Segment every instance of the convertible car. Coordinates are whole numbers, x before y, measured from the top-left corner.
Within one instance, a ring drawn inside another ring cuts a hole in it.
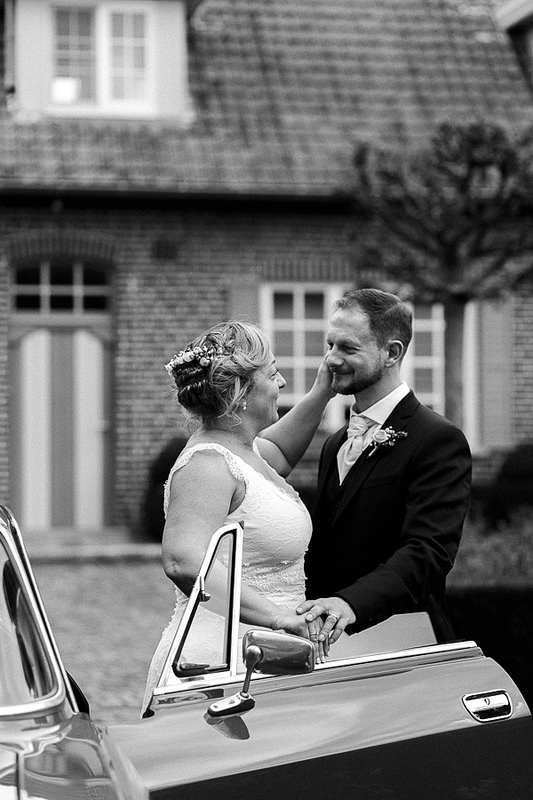
[[[316,663],[312,643],[286,633],[246,628],[238,621],[243,532],[239,526],[227,526],[215,532],[179,627],[168,646],[142,720],[104,727],[93,724],[87,699],[62,663],[15,519],[6,507],[0,509],[0,800],[105,800],[269,798],[436,800],[530,799],[533,791],[533,727],[530,711],[512,679],[471,640],[437,645],[427,617],[415,614],[395,617],[334,647],[326,663]],[[205,613],[213,616],[213,634],[203,652],[194,627]]]

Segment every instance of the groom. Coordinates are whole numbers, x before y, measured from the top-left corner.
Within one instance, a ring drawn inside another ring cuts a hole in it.
[[[333,387],[338,394],[355,395],[349,424],[328,438],[321,453],[312,538],[306,558],[307,597],[312,598],[297,608],[310,621],[320,616],[326,619],[320,635],[334,643],[345,629],[348,634],[362,631],[400,612],[428,611],[439,642],[454,638],[444,607],[445,577],[452,567],[459,544],[469,496],[471,469],[470,451],[463,433],[452,423],[421,404],[400,377],[400,367],[412,334],[412,318],[409,308],[395,295],[373,289],[359,289],[348,293],[336,303],[327,335],[327,363],[333,375]]]

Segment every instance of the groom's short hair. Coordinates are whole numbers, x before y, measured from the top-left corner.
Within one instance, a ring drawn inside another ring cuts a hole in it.
[[[334,310],[350,310],[359,309],[365,313],[369,321],[370,329],[380,347],[385,345],[391,339],[397,339],[403,343],[405,352],[412,338],[412,312],[408,305],[397,296],[391,293],[372,288],[362,288],[346,292],[334,305]]]

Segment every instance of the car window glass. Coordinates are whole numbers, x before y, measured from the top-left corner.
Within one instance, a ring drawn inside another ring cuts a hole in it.
[[[55,688],[52,670],[43,644],[39,638],[26,594],[20,582],[15,568],[4,547],[0,542],[0,622],[2,647],[0,649],[0,706],[10,706],[23,704],[45,696],[53,692]]]
[[[204,591],[195,611],[188,631],[174,661],[173,670],[178,677],[185,677],[210,672],[228,670],[230,658],[229,623],[231,612],[233,576],[233,536],[227,535],[222,538],[205,578]]]

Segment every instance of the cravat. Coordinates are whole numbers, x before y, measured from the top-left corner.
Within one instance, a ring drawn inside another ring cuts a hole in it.
[[[347,432],[347,441],[343,443],[337,454],[337,460],[340,484],[343,481],[349,471],[363,451],[363,442],[364,436],[369,427],[374,424],[372,420],[362,415],[352,414],[350,418],[349,426]]]

